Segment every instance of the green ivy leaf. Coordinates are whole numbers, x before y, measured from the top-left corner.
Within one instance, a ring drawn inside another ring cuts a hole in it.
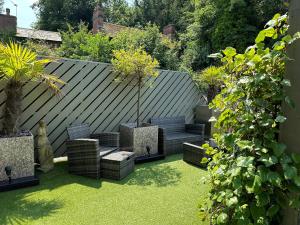
[[[272,146],[272,148],[276,157],[280,157],[286,149],[288,147],[284,144],[280,143],[273,143]]]
[[[231,47],[227,47],[224,51],[223,49],[223,52],[226,56],[231,57],[235,56],[237,54],[236,49]]]
[[[204,157],[201,159],[201,164],[207,164],[209,162],[208,158]]]
[[[268,172],[268,176],[267,178],[270,183],[276,186],[280,187],[281,185],[281,178],[279,174],[276,172],[270,171]]]
[[[238,202],[238,198],[235,196],[231,198],[226,202],[226,204],[229,208],[230,207],[237,204]]]
[[[299,176],[295,176],[297,177],[293,177],[295,178],[293,179],[295,184],[296,184],[296,186],[300,187],[300,177]]]
[[[265,32],[263,29],[262,32],[261,30],[255,40],[256,45],[257,44],[260,43],[264,41],[266,36],[265,33]]]
[[[259,192],[260,189],[262,184],[262,180],[261,180],[260,176],[256,175],[255,176],[253,184],[253,191],[255,192]]]
[[[225,213],[221,213],[217,218],[217,224],[221,224],[219,225],[225,224],[228,220],[228,215]]]
[[[273,156],[269,156],[267,153],[266,155],[263,155],[260,159],[259,157],[259,161],[263,162],[267,168],[268,167],[269,167],[277,163],[278,163],[278,161],[277,157],[272,155]]]
[[[224,56],[220,53],[215,53],[211,54],[207,57],[212,58],[219,58],[220,59]]]
[[[280,208],[278,205],[272,205],[272,207],[271,205],[267,211],[267,216],[272,218],[273,216],[277,214]]]
[[[276,117],[275,121],[281,123],[285,122],[287,118],[283,116],[280,115]]]
[[[283,167],[284,171],[284,175],[286,179],[292,179],[296,177],[297,175],[297,169],[295,167],[286,165]]]
[[[252,165],[253,165],[254,157],[245,157],[241,156],[237,158],[237,166],[242,167],[248,167]]]
[[[283,87],[284,86],[290,87],[291,85],[291,84],[290,80],[284,79],[283,79],[281,83],[282,83]]]
[[[300,154],[294,153],[291,154],[292,159],[296,164],[300,164]]]
[[[295,107],[295,103],[294,102],[290,97],[286,96],[285,99],[285,101],[288,105],[289,106],[294,109]]]

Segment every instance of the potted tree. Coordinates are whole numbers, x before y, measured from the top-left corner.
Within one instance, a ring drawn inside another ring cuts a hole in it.
[[[203,70],[194,78],[197,83],[207,92],[207,105],[199,105],[194,108],[194,118],[196,123],[205,123],[205,134],[206,138],[209,138],[214,133],[213,126],[210,121],[211,116],[212,117],[217,117],[218,113],[214,111],[209,108],[209,105],[215,97],[220,91],[223,84],[223,76],[224,72],[222,67],[210,66]]]
[[[150,80],[149,78],[157,77],[158,73],[157,68],[159,64],[157,60],[148,55],[141,47],[136,50],[134,48],[130,48],[127,50],[118,50],[113,52],[114,58],[112,59],[113,69],[117,76],[117,80],[121,81],[125,81],[131,82],[136,85],[137,97],[136,103],[137,107],[137,117],[135,123],[120,124],[120,132],[121,136],[120,141],[121,147],[127,147],[127,149],[131,149],[135,152],[138,157],[150,157],[158,153],[158,127],[145,124],[140,122],[140,105],[141,91],[142,85],[146,84]]]
[[[3,112],[3,120],[0,135],[0,190],[8,189],[8,186],[16,187],[17,186],[24,186],[38,183],[34,176],[34,143],[33,136],[30,131],[20,130],[19,123],[22,111],[22,93],[23,87],[26,82],[39,82],[43,83],[56,94],[60,91],[58,84],[64,84],[64,82],[55,76],[47,74],[44,71],[45,64],[49,63],[50,59],[38,59],[36,53],[18,44],[12,42],[8,44],[0,44],[0,82],[5,85],[4,92],[6,95],[6,101]]]

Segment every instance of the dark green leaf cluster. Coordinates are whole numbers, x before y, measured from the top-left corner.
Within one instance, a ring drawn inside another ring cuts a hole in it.
[[[185,48],[182,58],[182,68],[191,68],[195,71],[198,71],[210,65],[214,62],[205,56],[213,52],[219,51],[227,46],[231,46],[235,48],[239,51],[243,50],[252,43],[252,41],[260,30],[263,29],[264,24],[277,12],[285,12],[286,8],[283,0],[197,0],[195,4],[195,9],[192,14],[191,23],[187,28],[186,32],[181,35],[182,44]]]
[[[287,34],[287,15],[281,16],[277,14],[258,35],[253,46],[248,47],[243,54],[238,54],[235,48],[228,47],[220,53],[213,55],[221,60],[225,72],[223,89],[212,102],[211,107],[221,113],[214,125],[218,130],[214,137],[219,147],[215,149],[205,145],[208,154],[212,156],[209,166],[211,177],[211,190],[210,195],[211,207],[207,208],[213,224],[235,225],[256,224],[268,225],[281,224],[281,210],[287,207],[300,208],[300,198],[294,193],[300,191],[300,175],[297,170],[300,163],[300,157],[295,154],[288,154],[285,144],[279,142],[279,126],[287,120],[282,109],[282,101],[292,106],[290,99],[284,90],[292,84],[285,77],[285,65],[288,58],[286,54],[286,48],[300,37],[299,32],[294,35]]]
[[[90,29],[93,23],[92,19],[93,17],[93,11],[97,3],[102,3],[103,8],[105,17],[105,21],[119,24],[124,25],[132,25],[133,21],[132,8],[128,4],[126,0],[101,0],[103,1],[95,0],[39,0],[32,6],[37,13],[38,19],[35,25],[36,28],[44,30],[56,31],[61,30],[68,30],[67,23],[73,26],[77,26],[81,22],[87,23]]]
[[[70,58],[105,62],[109,63],[111,60],[113,50],[116,50],[133,48],[137,49],[141,47],[150,55],[158,60],[161,68],[176,70],[179,64],[179,58],[178,54],[180,46],[178,42],[170,40],[170,39],[160,33],[158,26],[149,24],[143,29],[129,28],[131,29],[125,29],[121,31],[112,39],[106,35],[101,33],[94,35],[90,32],[87,26],[81,23],[77,31],[70,26],[68,31],[62,33],[63,41],[58,51],[60,56]]]

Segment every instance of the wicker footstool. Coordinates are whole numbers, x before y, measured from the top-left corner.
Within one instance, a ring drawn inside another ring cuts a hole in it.
[[[118,180],[122,180],[124,178],[134,171],[134,156],[135,154],[133,152],[119,151],[110,154],[101,158],[101,164],[100,162],[101,168],[101,177],[108,179]]]
[[[188,163],[190,163],[197,166],[201,167],[205,167],[205,164],[202,164],[201,161],[203,157],[206,157],[205,150],[200,146],[195,145],[193,144],[187,143],[183,143],[183,160]]]

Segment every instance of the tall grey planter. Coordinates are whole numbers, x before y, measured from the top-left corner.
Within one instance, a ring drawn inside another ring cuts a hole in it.
[[[0,138],[0,181],[4,181],[8,179],[4,168],[8,166],[12,168],[11,172],[11,176],[12,180],[20,178],[33,177],[34,175],[34,141],[33,136],[30,132],[28,135],[29,136],[11,137]]]
[[[150,149],[150,153],[151,155],[159,153],[158,152],[158,126],[153,126],[145,125],[141,127],[136,127],[136,123],[129,123],[125,124],[121,124],[120,127],[120,146],[128,151],[133,151],[137,157],[142,156],[148,155],[147,148]]]

